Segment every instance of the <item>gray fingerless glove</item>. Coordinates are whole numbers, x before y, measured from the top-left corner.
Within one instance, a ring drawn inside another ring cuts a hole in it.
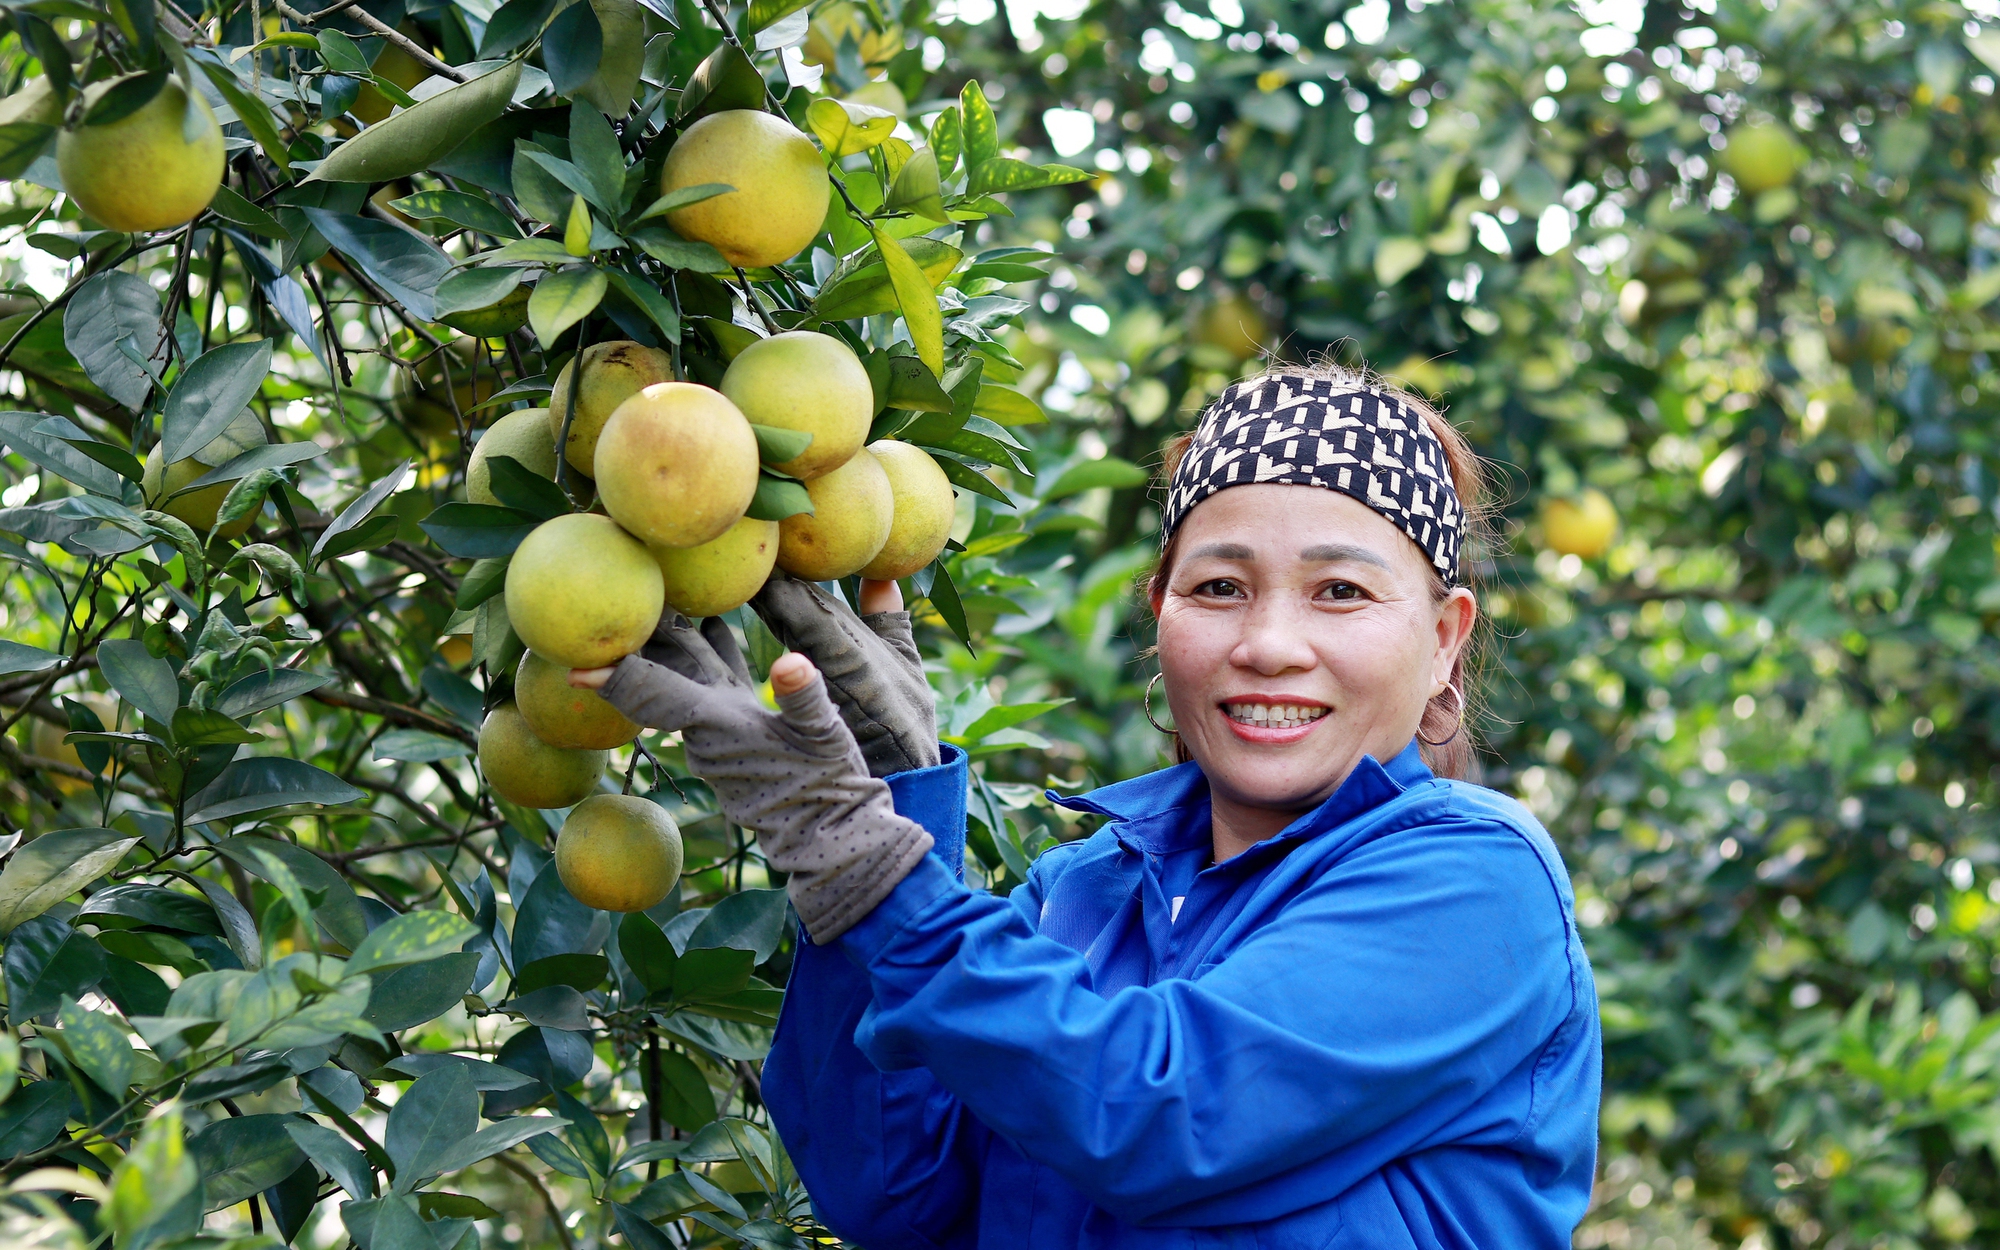
[[[805,653],[822,673],[844,720],[852,731],[871,774],[877,777],[934,766],[940,762],[934,701],[912,633],[910,614],[900,611],[857,617],[844,602],[813,585],[777,572],[753,600],[751,605],[785,647]]]
[[[860,752],[818,677],[800,692],[778,696],[779,713],[764,707],[725,623],[712,617],[698,632],[685,618],[669,613],[642,654],[624,658],[599,693],[640,725],[680,731],[689,766],[713,787],[728,817],[755,832],[769,866],[788,875],[788,895],[815,944],[826,944],[863,918],[917,865],[934,841],[924,828],[896,813],[887,784],[869,774]]]

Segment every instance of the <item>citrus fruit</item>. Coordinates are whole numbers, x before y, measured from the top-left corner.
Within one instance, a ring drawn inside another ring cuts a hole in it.
[[[1594,559],[1608,549],[1617,531],[1618,515],[1612,503],[1602,492],[1595,489],[1586,489],[1573,498],[1551,498],[1544,503],[1541,512],[1543,535],[1548,548],[1561,555],[1575,555],[1583,559]]]
[[[745,516],[716,538],[696,546],[684,548],[650,547],[662,573],[667,605],[691,618],[714,616],[733,610],[753,597],[768,578],[776,560],[779,543],[779,523]]]
[[[881,440],[867,447],[886,472],[894,496],[889,536],[876,556],[859,570],[862,578],[892,580],[906,577],[932,562],[947,543],[956,514],[956,499],[950,482],[933,457],[916,445],[892,440]]]
[[[104,125],[85,125],[59,133],[56,151],[58,168],[64,188],[88,216],[109,229],[133,232],[165,229],[185,224],[208,206],[221,182],[224,166],[223,135],[211,108],[197,92],[193,101],[200,120],[198,137],[191,143],[184,138],[183,122],[190,97],[177,79],[170,76],[152,100],[124,117]],[[95,84],[84,91],[84,108],[88,110],[121,78]]]
[[[497,704],[486,716],[479,731],[478,758],[481,773],[495,792],[515,803],[534,808],[559,808],[577,804],[595,791],[608,761],[608,753],[601,750],[572,750],[551,746],[536,736],[514,703]]]
[[[595,447],[606,420],[622,402],[650,384],[673,381],[671,358],[666,352],[624,339],[590,345],[581,353],[583,373],[577,389],[577,417],[571,424],[566,454],[571,465],[586,475],[592,474]],[[557,375],[547,414],[551,435],[560,440],[569,408],[575,357]]]
[[[890,534],[893,517],[893,490],[888,474],[870,448],[864,448],[841,467],[804,485],[816,511],[792,516],[780,521],[780,546],[776,564],[801,579],[818,582],[836,580],[861,570],[881,552]]]
[[[865,443],[875,412],[872,382],[860,361],[846,344],[828,334],[793,330],[753,342],[736,356],[722,378],[720,389],[752,423],[812,434],[814,440],[797,456],[773,467],[800,480],[809,480],[842,465]]]
[[[254,413],[246,408],[217,436],[192,455],[166,466],[163,459],[163,444],[155,443],[144,461],[141,488],[148,505],[177,518],[199,531],[212,530],[220,509],[235,481],[220,482],[189,493],[177,494],[194,481],[254,447],[265,445],[269,439],[263,426]],[[220,536],[234,538],[247,531],[255,517],[255,511],[226,526]]]
[[[500,502],[491,490],[489,458],[500,455],[512,458],[534,473],[552,480],[556,477],[556,460],[553,440],[549,434],[546,409],[530,408],[507,413],[486,430],[475,445],[467,464],[466,477],[467,500],[475,503],[495,505]]]
[[[569,668],[551,662],[532,651],[525,652],[515,673],[514,700],[535,736],[552,746],[573,749],[604,750],[624,745],[637,737],[641,729],[594,691],[569,685]]]
[[[647,548],[609,518],[595,514],[575,513],[553,518],[534,529],[514,552],[506,577],[505,604],[512,628],[526,647],[567,668],[590,668],[611,664],[640,649],[658,623],[664,602],[660,572]]]
[[[582,800],[567,816],[557,839],[555,861],[562,883],[578,901],[593,909],[617,912],[643,911],[663,901],[676,888],[684,862],[680,831],[671,816],[657,804],[637,796],[601,794]]]
[[[1801,162],[1801,153],[1788,127],[1776,122],[1739,124],[1730,131],[1727,145],[1718,158],[1719,166],[1732,177],[1744,193],[1753,195],[1787,185],[1792,181]]]
[[[757,439],[740,411],[720,392],[698,384],[667,382],[649,386],[620,405],[605,424],[597,445],[593,468],[604,507],[618,523],[650,545],[670,547],[692,547],[718,537],[743,516],[754,496],[759,473]]]
[[[733,265],[749,268],[783,264],[804,249],[819,232],[827,214],[830,183],[817,146],[786,120],[758,110],[727,110],[704,117],[684,131],[667,155],[661,174],[661,195],[701,184],[726,184],[736,190],[667,213],[667,223],[683,237],[712,244]]]

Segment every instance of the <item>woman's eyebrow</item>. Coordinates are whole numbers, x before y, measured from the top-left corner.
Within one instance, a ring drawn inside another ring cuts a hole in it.
[[[1254,551],[1246,545],[1231,543],[1209,543],[1198,548],[1190,554],[1190,558],[1210,558],[1230,560],[1254,560]]]
[[[1389,562],[1377,553],[1359,546],[1344,544],[1323,544],[1306,548],[1300,552],[1300,559],[1307,562],[1330,562],[1351,561],[1367,564],[1387,570],[1391,569]]]

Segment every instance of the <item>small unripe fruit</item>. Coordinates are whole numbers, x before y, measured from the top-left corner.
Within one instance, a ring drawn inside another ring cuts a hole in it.
[[[255,414],[246,408],[217,436],[192,455],[166,466],[163,459],[163,444],[155,443],[144,461],[141,488],[147,503],[201,531],[213,529],[220,509],[235,482],[222,482],[183,494],[176,493],[217,467],[268,441],[267,433]],[[246,532],[255,519],[254,511],[223,528],[219,536],[233,539]]]
[[[488,713],[479,732],[478,759],[481,773],[494,791],[513,802],[535,808],[570,807],[595,792],[608,761],[608,753],[601,750],[572,750],[554,747],[542,741],[534,733],[514,703],[499,704]]]
[[[224,168],[223,135],[211,108],[197,92],[193,104],[201,120],[198,137],[191,144],[183,136],[183,122],[189,97],[178,80],[170,76],[151,101],[116,122],[62,131],[57,140],[57,164],[64,188],[88,216],[109,229],[132,232],[168,229],[188,222],[208,206],[220,184]],[[93,85],[85,90],[86,111],[114,84],[116,80]]]
[[[553,440],[549,433],[546,409],[532,408],[508,413],[486,430],[474,447],[467,464],[467,499],[474,503],[497,505],[500,501],[492,492],[489,459],[498,456],[510,457],[540,476],[554,481],[557,467]]]
[[[1586,489],[1573,498],[1551,498],[1544,503],[1541,512],[1543,535],[1548,548],[1560,555],[1575,555],[1582,559],[1593,559],[1603,554],[1611,545],[1618,527],[1618,517],[1614,506],[1603,493],[1595,489]]]
[[[537,737],[552,746],[570,749],[606,750],[627,744],[637,737],[641,729],[593,690],[572,686],[568,680],[570,670],[528,650],[515,671],[514,702]]]
[[[947,543],[956,515],[956,499],[950,482],[933,457],[913,444],[884,439],[866,449],[881,463],[892,488],[893,506],[890,533],[879,553],[859,571],[863,578],[891,581],[908,576],[931,563]]]
[[[780,523],[745,516],[716,539],[690,548],[651,547],[663,576],[667,605],[691,618],[721,615],[745,603],[761,589],[774,567],[780,541]]]
[[[557,840],[555,859],[561,882],[578,901],[593,909],[617,912],[641,912],[662,902],[675,889],[683,867],[682,839],[676,823],[658,804],[635,796],[603,794],[584,799],[567,815]]]
[[[1719,166],[1733,178],[1743,193],[1753,195],[1788,185],[1794,177],[1801,162],[1801,153],[1789,129],[1779,122],[1741,124],[1730,131],[1727,145],[1718,158]]]
[[[820,153],[812,141],[782,118],[757,110],[729,110],[705,116],[680,135],[662,166],[661,195],[702,184],[726,184],[736,190],[669,212],[667,223],[685,238],[712,244],[732,265],[753,268],[785,263],[804,249],[819,232],[827,215],[830,184]]]
[[[752,423],[812,434],[813,440],[799,456],[775,466],[780,472],[807,481],[846,463],[865,443],[874,415],[873,387],[865,369],[848,345],[829,335],[811,331],[791,331],[756,341],[737,355],[722,378],[720,389]]]
[[[505,604],[512,628],[525,646],[552,661],[570,668],[592,668],[611,664],[640,649],[657,625],[664,603],[661,575],[647,548],[606,516],[578,513],[556,517],[533,530],[514,552],[506,577]]]
[[[836,580],[858,572],[881,552],[891,532],[894,494],[888,475],[870,448],[864,448],[843,466],[804,485],[816,511],[787,518],[780,523],[779,566],[800,579],[817,582]]]
[[[650,386],[621,404],[605,424],[595,452],[594,472],[603,506],[619,524],[650,545],[672,547],[696,546],[718,537],[741,518],[754,498],[759,472],[757,439],[739,410],[720,392],[698,384],[668,382]]]
[[[647,386],[673,380],[671,357],[666,352],[625,339],[594,344],[584,349],[581,354],[583,373],[578,388],[577,417],[571,424],[565,453],[572,467],[587,475],[593,474],[595,447],[606,422],[620,404]],[[552,437],[560,439],[569,408],[572,379],[576,363],[575,356],[558,374],[546,413]]]

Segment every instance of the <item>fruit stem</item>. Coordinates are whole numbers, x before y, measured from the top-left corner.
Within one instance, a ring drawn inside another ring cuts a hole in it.
[[[742,268],[738,266],[733,268],[746,301],[759,318],[769,335],[774,335],[781,332],[758,298],[750,281]]]

